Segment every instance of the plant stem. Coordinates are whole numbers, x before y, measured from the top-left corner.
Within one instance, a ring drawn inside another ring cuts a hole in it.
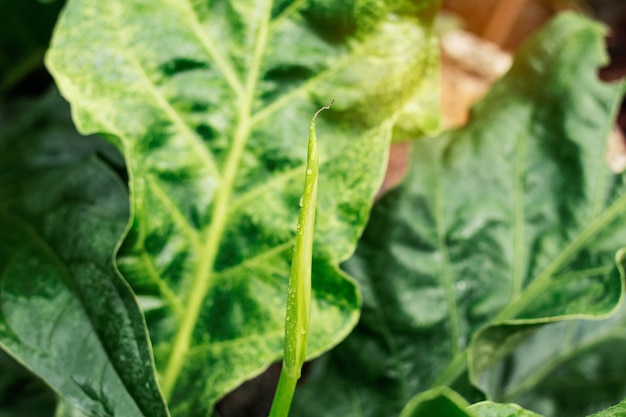
[[[284,417],[288,416],[291,404],[294,394],[297,382],[299,378],[291,375],[286,371],[286,367],[282,366],[277,388],[270,413],[269,417]]]

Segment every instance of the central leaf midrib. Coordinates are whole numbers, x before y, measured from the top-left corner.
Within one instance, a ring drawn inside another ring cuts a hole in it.
[[[528,137],[528,133],[524,132],[518,139],[515,150],[516,157],[514,163],[513,194],[514,209],[513,216],[513,247],[511,299],[515,299],[522,291],[524,278],[523,274],[524,268],[524,261],[526,260],[524,243],[525,243],[524,227],[525,215],[525,176],[526,172],[525,167]]]
[[[240,96],[237,119],[233,140],[233,144],[228,156],[223,174],[223,181],[217,191],[213,207],[210,226],[205,231],[201,253],[196,257],[200,260],[194,273],[191,289],[186,303],[187,308],[174,339],[171,351],[162,382],[163,393],[167,399],[171,396],[191,345],[193,331],[197,323],[204,299],[213,280],[214,266],[224,233],[235,182],[244,150],[251,133],[251,126],[252,108],[259,77],[262,59],[267,43],[272,4],[271,0],[263,5],[263,16],[259,23],[253,54],[246,80],[244,94]]]
[[[453,356],[458,354],[460,349],[459,342],[461,339],[461,335],[459,319],[459,312],[454,287],[454,279],[452,275],[452,269],[447,242],[445,225],[444,212],[445,203],[441,181],[442,176],[438,173],[435,184],[435,208],[434,212],[435,218],[435,226],[437,235],[438,245],[441,256],[441,266],[440,281],[444,291],[447,306],[449,310],[450,340],[451,348]],[[443,168],[438,164],[438,170],[440,174]]]

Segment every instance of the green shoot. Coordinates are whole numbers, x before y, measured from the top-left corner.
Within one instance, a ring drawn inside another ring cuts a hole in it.
[[[305,360],[310,318],[312,256],[314,225],[315,221],[318,179],[318,158],[315,125],[318,115],[324,110],[329,109],[334,102],[334,98],[329,104],[319,109],[312,118],[309,132],[306,171],[303,194],[299,213],[291,271],[288,287],[288,295],[285,322],[284,355],[282,368],[276,392],[270,413],[270,417],[287,417],[291,404],[297,382],[301,375],[301,369]]]

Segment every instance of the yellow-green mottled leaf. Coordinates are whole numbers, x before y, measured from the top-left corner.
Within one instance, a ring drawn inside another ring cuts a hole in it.
[[[121,1],[69,0],[57,27],[46,62],[62,91],[72,105],[76,123],[82,132],[104,132],[124,152],[130,177],[132,221],[118,258],[118,266],[140,298],[152,301],[146,314],[161,384],[175,416],[205,416],[216,400],[281,357],[284,308],[298,204],[305,171],[307,124],[315,110],[336,96],[333,111],[318,124],[320,166],[318,208],[313,266],[312,317],[308,351],[314,357],[344,339],[358,319],[359,295],[354,284],[337,266],[352,253],[384,171],[388,147],[397,121],[405,138],[433,129],[438,116],[433,104],[437,51],[431,26],[437,0],[408,1],[358,0],[344,2],[247,0],[227,2],[140,0]],[[423,114],[424,123],[407,123],[417,113]]]

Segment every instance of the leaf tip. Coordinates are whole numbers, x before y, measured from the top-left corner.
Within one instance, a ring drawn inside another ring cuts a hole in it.
[[[335,101],[335,97],[333,97],[331,101],[326,105],[317,110],[313,118],[313,121],[315,121],[321,112],[322,112],[331,108]]]

